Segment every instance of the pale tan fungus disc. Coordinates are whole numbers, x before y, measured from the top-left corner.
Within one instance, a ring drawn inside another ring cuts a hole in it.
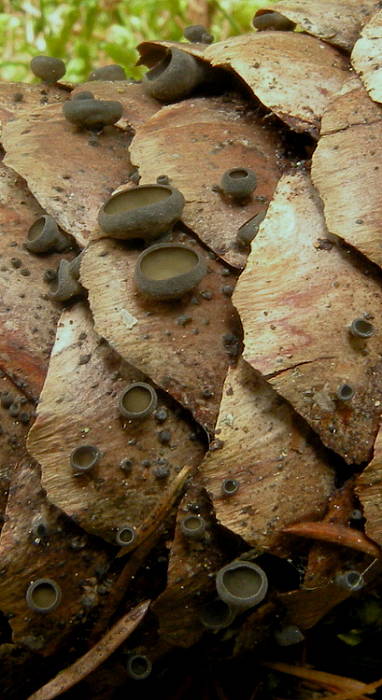
[[[282,151],[281,141],[276,129],[266,126],[262,112],[249,108],[248,103],[236,98],[226,98],[217,97],[187,99],[177,104],[164,107],[137,131],[130,148],[132,162],[139,168],[142,184],[154,183],[158,175],[167,175],[172,185],[178,188],[187,200],[181,219],[214,252],[235,267],[243,268],[248,252],[239,249],[236,242],[237,231],[248,219],[265,210],[280,176],[279,159]],[[236,202],[214,190],[226,170],[242,167],[253,169],[257,176],[257,186],[252,196],[244,202]]]
[[[382,383],[381,340],[382,292],[380,276],[370,264],[347,248],[341,247],[334,237],[329,238],[321,209],[321,204],[307,174],[301,171],[283,177],[252,247],[246,268],[239,279],[233,298],[244,327],[244,358],[267,379],[281,395],[289,401],[319,435],[324,444],[337,452],[349,463],[362,463],[370,458],[379,423]],[[352,321],[360,317],[369,319],[375,327],[375,334],[366,340],[353,337],[349,330]],[[344,383],[353,386],[355,396],[349,401],[339,401],[336,395],[338,387]]]
[[[231,69],[245,82],[256,97],[292,129],[299,132],[306,131],[313,136],[318,137],[321,116],[331,96],[337,92],[349,75],[347,58],[331,46],[303,33],[275,31],[260,31],[230,38],[207,47],[204,54],[205,58],[211,61],[211,65]]]
[[[355,43],[351,57],[351,61],[354,68],[360,76],[363,83],[371,98],[377,102],[382,102],[382,10],[379,10],[363,28],[360,36],[357,42]]]
[[[312,160],[312,179],[319,192],[324,204],[325,219],[329,231],[339,236],[366,256],[377,265],[382,266],[382,245],[381,230],[382,202],[379,194],[382,187],[382,107],[371,100],[359,81],[352,81],[341,94],[332,100],[323,116],[321,136]]]
[[[170,507],[179,487],[179,476],[190,472],[202,459],[204,448],[198,440],[193,440],[193,424],[182,417],[178,417],[172,405],[168,405],[166,394],[158,396],[159,405],[166,409],[167,419],[162,423],[157,422],[155,413],[140,421],[129,421],[121,416],[118,409],[119,397],[126,386],[136,381],[144,381],[140,372],[124,364],[121,358],[94,333],[91,315],[85,303],[79,303],[63,313],[59,323],[46,381],[39,402],[36,420],[28,436],[28,450],[41,465],[43,486],[50,501],[63,510],[87,531],[115,543],[116,531],[125,524],[136,529],[135,547],[159,524],[163,515]],[[71,451],[82,445],[94,445],[101,451],[100,459],[93,469],[80,475],[76,474],[70,463]],[[122,459],[132,460],[126,471],[120,465]],[[161,441],[161,430],[169,433],[169,441]]]
[[[3,130],[3,144],[6,151],[4,163],[26,179],[29,188],[40,204],[57,222],[64,230],[72,235],[80,246],[85,246],[90,233],[96,225],[98,211],[110,194],[121,182],[125,182],[132,169],[129,156],[130,135],[114,127],[106,127],[101,135],[95,136],[86,130],[80,130],[64,118],[61,105],[52,105],[31,112],[6,125]]]
[[[281,556],[289,555],[294,550],[294,541],[281,531],[287,524],[306,519],[319,519],[324,513],[328,499],[334,487],[334,472],[324,451],[318,452],[312,441],[313,433],[305,426],[286,401],[281,398],[267,382],[244,361],[240,360],[237,367],[229,370],[223,391],[216,431],[221,447],[207,454],[200,467],[206,488],[212,500],[218,521],[244,539],[248,544]],[[222,487],[224,479],[236,479],[239,485],[237,492],[230,496],[224,495]]]

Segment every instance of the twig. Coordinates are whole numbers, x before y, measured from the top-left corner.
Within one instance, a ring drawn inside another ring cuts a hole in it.
[[[377,559],[381,558],[382,553],[380,548],[376,544],[360,531],[351,528],[322,521],[314,521],[310,522],[304,522],[293,524],[282,529],[284,533],[291,534],[328,542],[334,544],[351,548],[369,555]]]
[[[362,682],[354,679],[337,675],[308,668],[289,664],[281,662],[262,662],[262,665],[277,671],[295,676],[317,684],[323,687],[337,688],[348,693],[356,693],[350,697],[356,697],[365,692],[366,685]],[[335,696],[327,696],[331,698]]]
[[[139,624],[145,615],[151,601],[147,600],[138,605],[121,618],[105,635],[100,641],[81,657],[70,666],[64,670],[58,673],[58,675],[30,696],[27,700],[51,700],[65,692],[82,680],[104,662],[128,637],[135,629]]]

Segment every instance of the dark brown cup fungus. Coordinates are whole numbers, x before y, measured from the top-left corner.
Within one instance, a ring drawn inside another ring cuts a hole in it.
[[[203,25],[190,25],[184,28],[183,33],[185,38],[192,43],[200,43],[209,44],[213,42],[213,37]]]
[[[191,290],[198,284],[206,274],[207,268],[205,258],[192,248],[180,243],[164,243],[151,246],[141,253],[137,260],[135,271],[135,282],[139,290],[146,296],[160,300],[178,299]]]
[[[70,457],[70,464],[74,471],[78,473],[85,473],[92,469],[99,460],[101,455],[100,450],[96,446],[88,445],[82,445],[72,450]]]
[[[233,621],[236,615],[234,610],[229,605],[217,597],[216,599],[205,605],[200,612],[199,618],[202,625],[208,629],[217,630],[228,627]]]
[[[241,167],[229,169],[222,176],[220,184],[220,188],[223,193],[237,199],[242,199],[248,197],[255,189],[257,184],[257,180],[255,172],[249,168]]]
[[[237,560],[228,564],[219,570],[216,576],[216,587],[219,598],[232,607],[243,610],[254,606],[260,603],[266,595],[268,588],[268,579],[263,569],[259,566],[251,562]]]
[[[359,572],[354,570],[350,570],[340,574],[335,577],[335,581],[336,585],[349,591],[355,592],[361,589],[365,586],[365,581],[363,575]]]
[[[136,539],[136,532],[133,526],[125,525],[120,527],[117,531],[116,536],[116,542],[119,546],[126,547],[132,545]]]
[[[70,241],[60,230],[54,218],[49,215],[43,215],[36,220],[31,226],[28,231],[25,246],[30,252],[37,253],[43,253],[53,251],[61,252],[71,246]]]
[[[147,678],[151,673],[152,669],[152,663],[148,657],[144,655],[135,654],[128,657],[126,668],[129,677],[135,680],[143,680]]]
[[[84,289],[79,281],[79,270],[82,253],[69,262],[64,259],[60,261],[60,263],[57,274],[57,278],[49,295],[52,300],[62,302],[66,301],[74,297],[84,293]]]
[[[43,613],[48,613],[52,611],[60,604],[62,596],[61,590],[58,584],[54,580],[47,578],[41,578],[43,579],[38,579],[30,584],[26,593],[26,602],[30,609],[36,612]]]
[[[266,211],[265,211],[258,214],[250,219],[238,229],[237,236],[237,240],[238,244],[244,247],[249,246],[256,236],[258,232],[261,223],[266,215]]]
[[[88,78],[89,81],[95,80],[108,81],[115,81],[126,80],[126,75],[125,71],[121,65],[115,64],[104,66],[96,69],[91,72]]]
[[[72,96],[71,100],[81,100],[94,99],[94,94],[90,91],[81,91]]]
[[[265,12],[262,14],[258,14],[254,18],[252,22],[254,27],[259,31],[269,30],[288,31],[292,31],[296,28],[296,24],[280,13],[276,12]]]
[[[163,59],[159,61],[156,65],[143,76],[142,86],[146,93],[160,101],[166,102],[170,102],[187,97],[198,85],[202,83],[206,76],[207,68],[201,61],[179,49],[175,48],[168,49]]]
[[[115,124],[121,117],[123,112],[123,107],[121,103],[117,101],[98,100],[90,99],[74,99],[66,101],[63,105],[63,112],[66,119],[74,125],[94,130],[100,130],[106,126]]]
[[[133,420],[140,420],[144,419],[153,413],[157,406],[157,395],[155,389],[149,384],[142,382],[135,382],[126,387],[120,396],[119,403],[119,412],[126,418]]]
[[[200,539],[204,536],[206,528],[206,524],[204,518],[198,515],[190,514],[182,518],[180,522],[180,527],[183,534],[187,538],[196,540]]]
[[[345,402],[350,401],[353,397],[355,393],[355,392],[352,386],[346,383],[342,383],[344,384],[339,385],[336,391],[336,395],[338,400]]]
[[[100,210],[98,216],[98,221],[102,230],[111,237],[121,239],[142,238],[150,240],[156,238],[163,233],[167,232],[180,217],[184,207],[185,201],[183,196],[177,189],[167,185],[152,184],[140,186],[114,194],[108,199]]]
[[[40,55],[33,58],[30,63],[30,67],[34,75],[38,77],[45,82],[53,84],[63,77],[66,71],[66,67],[64,62],[61,59],[47,56]]]
[[[304,634],[301,631],[296,625],[288,625],[278,630],[275,631],[274,636],[276,641],[279,646],[285,647],[294,645],[302,642],[305,638]]]
[[[231,496],[237,492],[239,488],[239,483],[236,479],[228,478],[223,480],[221,489],[224,496]]]
[[[373,325],[368,321],[364,318],[360,317],[353,320],[351,324],[349,329],[351,334],[355,337],[366,339],[370,337],[374,334],[375,330]]]

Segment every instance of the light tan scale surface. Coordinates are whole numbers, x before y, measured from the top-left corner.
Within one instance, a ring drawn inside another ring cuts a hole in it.
[[[224,269],[220,262],[206,258],[210,270],[195,289],[179,300],[161,301],[144,298],[134,284],[134,271],[139,252],[121,242],[108,239],[103,239],[88,245],[81,267],[81,281],[89,291],[89,302],[94,318],[95,328],[125,360],[147,375],[193,414],[196,420],[202,424],[209,432],[213,431],[219,408],[222,388],[229,364],[235,361],[241,347],[240,342],[241,328],[230,298],[222,292],[224,285],[234,287],[236,280],[234,275],[222,276]],[[193,244],[202,255],[207,254],[196,242],[185,234],[174,233],[172,241]],[[226,334],[234,335],[225,342]]]
[[[321,116],[331,96],[337,92],[348,76],[348,60],[331,46],[303,33],[275,31],[255,32],[230,38],[209,46],[205,51],[204,57],[214,66],[231,69],[244,81],[256,97],[292,129],[299,132],[306,131],[314,136],[318,136]]]
[[[354,46],[351,57],[352,65],[359,75],[371,98],[377,102],[382,102],[382,10],[379,10],[369,21],[363,28],[360,36]]]
[[[359,35],[362,26],[368,18],[378,7],[378,0],[282,0],[276,4],[265,5],[257,12],[256,16],[269,12],[278,12],[300,26],[305,32],[336,46],[350,52]]]
[[[324,444],[338,453],[349,463],[359,463],[370,459],[380,417],[380,396],[382,388],[381,337],[382,290],[380,274],[362,258],[328,239],[320,202],[307,174],[302,171],[282,179],[252,247],[247,266],[239,279],[233,298],[244,327],[244,358],[267,379],[278,392],[289,401],[319,435]],[[366,341],[352,337],[348,329],[353,320],[367,313],[375,326],[375,334]],[[346,382],[354,387],[355,395],[349,403],[336,400],[337,387]]]
[[[62,257],[73,258],[73,252],[64,255],[55,253],[40,255],[34,255],[24,248],[28,230],[34,221],[44,213],[40,206],[31,194],[22,179],[13,171],[0,163],[0,368],[17,383],[30,398],[38,398],[45,378],[55,334],[57,322],[61,312],[61,306],[48,299],[49,285],[43,281],[44,272],[49,268],[55,269]]]
[[[212,250],[230,264],[239,268],[244,267],[247,253],[236,246],[236,232],[248,219],[265,210],[280,176],[278,157],[281,153],[281,142],[276,130],[266,126],[262,112],[251,109],[241,100],[216,97],[188,99],[177,104],[164,107],[142,127],[138,129],[130,148],[132,162],[138,167],[141,177],[140,185],[154,182],[159,175],[168,175],[170,183],[181,191],[186,201],[181,220]],[[237,167],[253,168],[257,176],[257,186],[252,196],[242,204],[211,189],[218,184],[225,171]]]
[[[159,403],[168,409],[168,419],[160,425],[152,414],[142,421],[131,422],[121,417],[118,408],[119,397],[125,387],[134,382],[145,380],[137,370],[124,364],[119,356],[95,334],[90,313],[82,302],[64,312],[59,323],[46,381],[40,399],[36,419],[28,438],[28,451],[41,465],[43,486],[50,501],[63,510],[87,531],[114,543],[117,529],[125,525],[136,528],[135,546],[157,525],[164,513],[171,505],[182,474],[192,470],[202,459],[204,449],[199,441],[190,439],[194,427],[182,417],[177,417],[172,407],[167,405],[166,396],[158,395]],[[70,464],[70,456],[73,449],[82,445],[94,445],[102,452],[101,457],[91,471],[76,476]],[[162,444],[157,437],[161,430],[170,431],[170,444]],[[120,467],[121,459],[132,459],[131,473],[127,474]],[[156,478],[155,473],[160,466],[169,468],[167,478]],[[149,459],[148,467],[141,463]]]
[[[326,224],[330,232],[339,236],[366,256],[377,265],[382,266],[382,237],[381,233],[382,203],[379,194],[382,187],[382,107],[372,101],[359,81],[353,79],[344,89],[342,94],[333,99],[323,116],[321,136],[312,160],[312,179],[323,201]]]
[[[126,181],[132,170],[128,148],[130,141],[129,135],[114,127],[106,127],[101,135],[94,136],[88,131],[79,129],[64,118],[61,105],[52,105],[39,110],[33,111],[6,125],[3,129],[2,141],[6,152],[4,163],[15,171],[25,179],[31,192],[35,196],[39,203],[57,222],[64,230],[72,235],[80,246],[85,245],[90,233],[96,224],[99,209],[117,186]]]
[[[97,572],[102,566],[106,569],[113,555],[99,540],[88,537],[81,529],[64,517],[60,511],[48,502],[40,483],[40,471],[37,464],[27,457],[25,452],[14,470],[6,511],[6,521],[1,532],[0,543],[1,572],[0,577],[0,610],[9,617],[14,642],[23,645],[40,654],[48,656],[56,651],[73,635],[73,629],[80,623],[84,624],[88,614],[103,600],[97,589]],[[29,584],[41,578],[53,579],[61,588],[62,600],[56,609],[48,613],[35,612],[28,607],[25,597]],[[47,531],[47,536],[40,539],[32,529],[38,517],[43,518]]]
[[[123,114],[120,120],[115,125],[123,130],[136,129],[143,124],[162,107],[161,103],[146,94],[143,89],[141,84],[124,81],[105,81],[95,80],[83,83],[75,88],[72,93],[72,97],[75,97],[79,92],[88,91],[92,92],[95,98],[99,100],[106,100],[119,101],[123,106]]]
[[[382,431],[380,428],[374,447],[374,451],[372,460],[357,478],[356,491],[362,505],[362,512],[366,519],[365,528],[365,533],[382,547],[382,492],[381,488],[382,474]]]
[[[219,522],[224,526],[239,535],[250,545],[284,556],[293,550],[293,542],[290,537],[283,535],[282,530],[287,524],[301,520],[321,518],[325,510],[328,498],[334,488],[334,472],[324,451],[318,451],[312,441],[313,433],[302,422],[287,402],[279,396],[268,383],[244,361],[240,360],[237,367],[230,370],[225,383],[216,430],[217,437],[222,443],[221,448],[207,454],[200,468],[205,486],[210,496]],[[238,492],[230,496],[222,494],[223,479],[236,479],[239,484]]]
[[[27,114],[31,111],[45,106],[65,102],[70,96],[70,90],[58,85],[36,84],[30,84],[0,81],[0,130],[8,122]]]

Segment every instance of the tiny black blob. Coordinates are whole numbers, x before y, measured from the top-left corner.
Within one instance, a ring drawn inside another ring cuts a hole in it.
[[[80,127],[96,130],[100,130],[107,125],[113,125],[121,118],[123,111],[123,105],[118,101],[114,101],[90,99],[73,99],[63,103],[63,112],[66,119],[73,124]]]
[[[265,12],[254,17],[253,22],[253,26],[259,31],[269,30],[286,31],[292,31],[296,28],[296,24],[280,13],[276,12]]]
[[[53,84],[63,77],[66,71],[66,67],[64,62],[61,59],[47,56],[40,55],[32,58],[30,65],[31,69],[34,74],[45,82]]]
[[[104,66],[96,69],[91,72],[88,78],[89,81],[96,80],[113,81],[126,80],[126,75],[125,71],[121,65],[115,64]]]
[[[192,43],[200,43],[209,44],[213,42],[213,37],[203,25],[197,24],[199,25],[190,25],[184,28],[183,33],[185,38]]]

